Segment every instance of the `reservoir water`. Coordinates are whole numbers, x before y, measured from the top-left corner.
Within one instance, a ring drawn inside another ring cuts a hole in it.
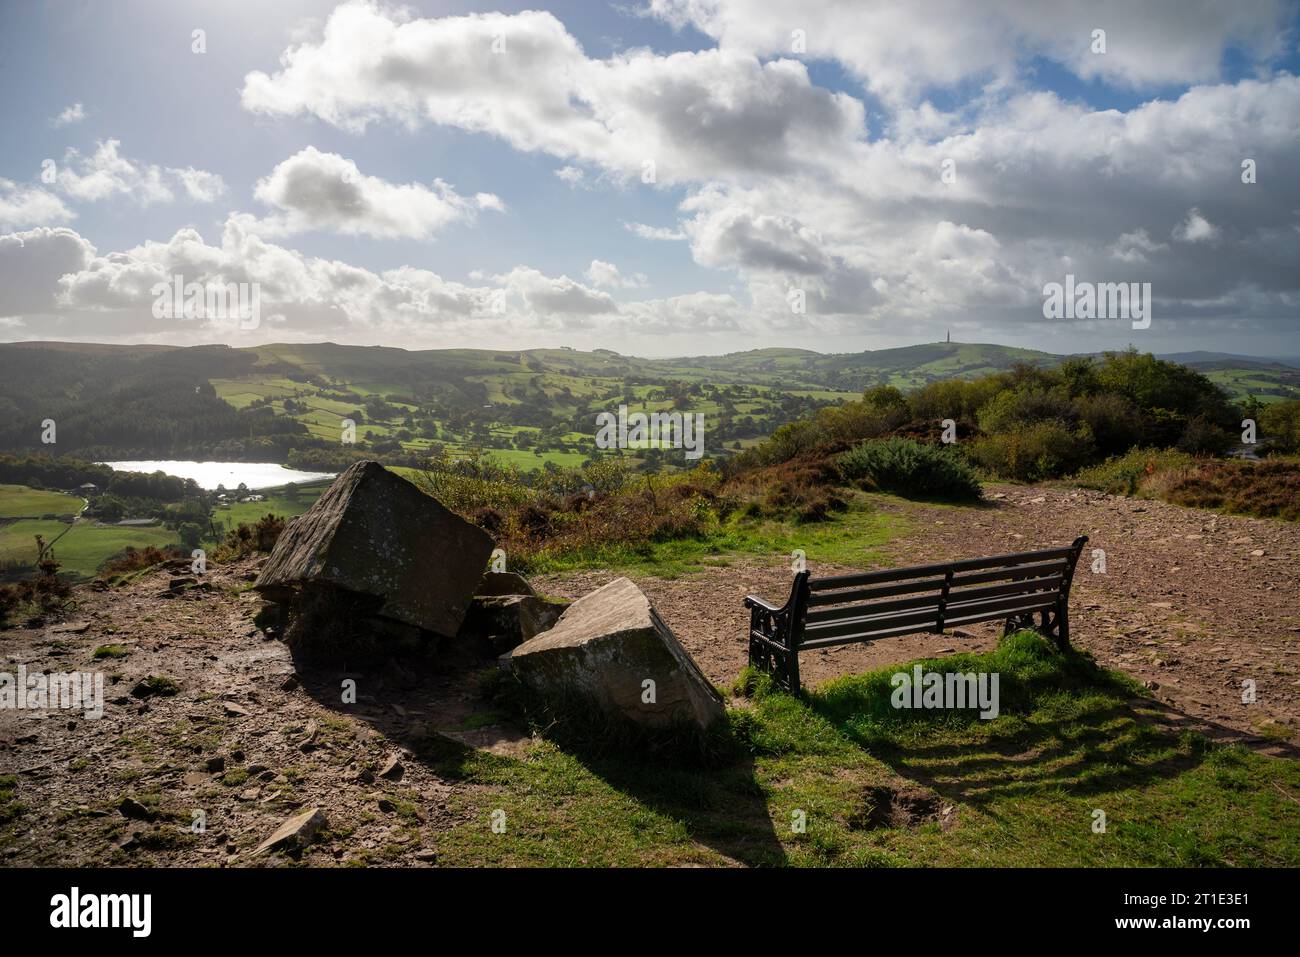
[[[118,471],[151,473],[161,471],[169,475],[193,480],[205,490],[215,490],[220,484],[229,490],[235,490],[241,482],[249,489],[262,489],[284,485],[291,482],[301,484],[334,478],[335,473],[301,471],[287,468],[275,463],[212,462],[164,460],[160,461],[124,461],[103,463]]]

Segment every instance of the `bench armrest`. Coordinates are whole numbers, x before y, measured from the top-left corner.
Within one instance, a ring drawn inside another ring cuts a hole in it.
[[[753,595],[745,596],[744,603],[745,607],[753,609],[758,609],[770,613],[778,613],[782,608],[773,605],[765,600]]]

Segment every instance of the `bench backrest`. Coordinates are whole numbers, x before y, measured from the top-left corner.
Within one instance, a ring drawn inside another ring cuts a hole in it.
[[[1086,537],[1080,537],[1070,546],[938,564],[823,578],[807,577],[800,602],[794,632],[803,631],[797,643],[800,651],[927,631],[1011,617],[1057,606],[1067,596],[1075,566]]]

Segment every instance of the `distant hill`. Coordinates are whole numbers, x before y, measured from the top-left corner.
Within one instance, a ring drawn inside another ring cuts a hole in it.
[[[717,446],[730,452],[758,441],[778,426],[882,384],[909,390],[940,379],[979,377],[1027,364],[1050,367],[1070,357],[989,343],[932,343],[855,353],[825,354],[806,349],[767,348],[716,356],[645,359],[604,349],[587,352],[566,348],[517,350],[451,349],[410,351],[399,348],[318,343],[278,343],[244,348],[27,342],[0,345],[0,451],[41,451],[39,423],[49,417],[58,421],[59,450],[89,456],[256,459],[282,461],[309,452],[337,456],[342,421],[357,421],[363,448],[383,454],[418,457],[436,442],[453,450],[477,447],[527,469],[546,461],[574,465],[590,454],[592,417],[622,402],[648,412],[690,407],[709,416]],[[1236,397],[1254,395],[1265,403],[1300,397],[1300,369],[1276,361],[1211,352],[1190,352],[1165,357],[1194,367]]]

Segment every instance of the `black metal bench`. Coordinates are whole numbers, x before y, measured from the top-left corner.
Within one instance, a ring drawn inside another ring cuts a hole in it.
[[[799,690],[798,652],[915,633],[940,633],[947,628],[1004,618],[1004,633],[1030,626],[1054,640],[1063,651],[1069,647],[1068,596],[1074,570],[1087,536],[1080,536],[1068,547],[815,579],[805,570],[796,574],[788,602],[779,607],[753,595],[745,598],[745,606],[750,609],[749,663],[773,675],[776,683],[789,691]],[[1039,626],[1032,624],[1035,612],[1042,616]]]

